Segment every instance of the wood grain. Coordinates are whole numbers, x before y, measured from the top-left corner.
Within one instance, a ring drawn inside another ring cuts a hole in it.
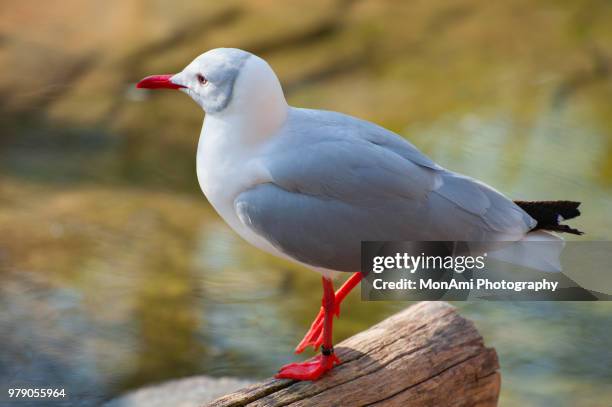
[[[343,363],[316,382],[300,382],[270,379],[224,396],[206,405],[215,407],[242,406],[448,406],[496,406],[500,388],[500,378],[497,355],[494,349],[485,347],[483,340],[471,321],[460,316],[455,308],[445,302],[421,302],[390,317],[378,324],[338,344],[335,349]]]

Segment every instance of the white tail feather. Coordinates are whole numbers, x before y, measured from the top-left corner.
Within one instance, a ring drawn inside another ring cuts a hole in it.
[[[501,261],[545,272],[561,272],[560,255],[565,245],[565,241],[561,238],[553,234],[542,231],[536,231],[528,234],[521,240],[511,243],[493,251],[488,252],[488,257]],[[532,243],[534,242],[546,242],[542,244]]]

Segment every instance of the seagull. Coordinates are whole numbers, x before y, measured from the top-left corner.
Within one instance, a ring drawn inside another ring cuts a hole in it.
[[[310,346],[322,353],[307,361],[283,366],[275,377],[299,380],[315,380],[341,362],[334,352],[332,341],[333,316],[339,317],[341,302],[362,279],[360,246],[362,241],[487,241],[521,242],[537,235],[539,239],[562,240],[546,231],[582,234],[560,222],[578,216],[579,201],[513,201],[486,184],[444,168],[430,159],[404,138],[376,124],[337,112],[292,107],[287,103],[278,77],[265,60],[244,50],[219,47],[204,53],[196,58],[179,73],[148,76],[136,84],[139,89],[175,89],[187,94],[204,110],[205,116],[197,150],[197,177],[203,193],[217,212],[237,234],[259,249],[300,264],[322,275],[323,294],[321,310],[295,351],[300,353]],[[338,291],[334,291],[333,278],[341,272],[352,273]],[[540,266],[552,265],[550,261],[535,262]]]

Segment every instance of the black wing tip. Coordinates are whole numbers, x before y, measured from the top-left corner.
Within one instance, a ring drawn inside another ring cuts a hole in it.
[[[561,224],[562,221],[578,217],[581,213],[578,208],[582,202],[561,200],[559,201],[515,201],[515,203],[537,221],[537,226],[532,230],[544,230],[553,231],[583,236],[584,232],[566,225]]]
[[[545,230],[571,234],[580,236],[585,234],[584,232],[574,228],[571,228],[570,226],[561,224],[559,225],[553,225],[547,226],[540,228]]]

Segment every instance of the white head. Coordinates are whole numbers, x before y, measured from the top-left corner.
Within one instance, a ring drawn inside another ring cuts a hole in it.
[[[163,88],[178,89],[189,95],[208,115],[221,116],[267,115],[287,108],[280,82],[270,66],[262,59],[243,50],[231,48],[218,48],[209,51],[197,57],[179,73],[172,75],[156,75],[145,78],[137,84],[137,88],[147,88],[152,89]]]

